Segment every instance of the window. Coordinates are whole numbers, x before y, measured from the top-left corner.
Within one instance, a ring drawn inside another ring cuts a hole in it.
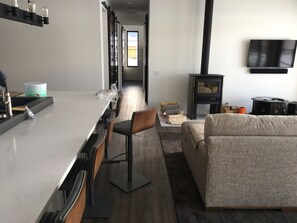
[[[138,31],[127,31],[127,46],[128,54],[127,58],[128,58],[127,62],[127,66],[130,67],[138,67],[138,48],[139,46],[138,41],[139,35]]]

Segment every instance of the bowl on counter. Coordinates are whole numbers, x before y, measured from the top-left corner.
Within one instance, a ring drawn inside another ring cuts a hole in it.
[[[46,97],[47,95],[47,84],[42,82],[26,82],[28,83],[24,83],[24,88],[25,96],[32,97]]]

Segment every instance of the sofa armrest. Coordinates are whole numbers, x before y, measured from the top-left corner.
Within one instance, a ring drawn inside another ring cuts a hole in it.
[[[182,137],[185,138],[192,143],[193,147],[193,148],[197,149],[198,148],[200,143],[204,141],[204,122],[202,121],[198,121],[196,122],[184,122],[181,127],[181,129]]]

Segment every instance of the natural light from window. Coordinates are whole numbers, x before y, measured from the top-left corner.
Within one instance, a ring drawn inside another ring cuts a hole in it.
[[[128,54],[127,59],[128,57],[127,66],[130,67],[137,67],[138,65],[138,31],[127,31],[127,42],[128,42],[127,46],[128,50]]]

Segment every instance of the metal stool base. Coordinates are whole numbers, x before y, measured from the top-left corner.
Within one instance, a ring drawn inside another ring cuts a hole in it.
[[[132,180],[130,183],[128,180],[128,172],[127,172],[111,178],[110,179],[109,181],[123,191],[127,193],[131,192],[144,186],[150,183],[151,182],[150,179],[149,179],[134,172],[133,172],[132,176]]]
[[[110,212],[112,203],[112,198],[108,195],[96,195],[95,198],[95,202],[94,206],[87,206],[85,209],[84,213],[83,218],[107,218],[110,216]]]

